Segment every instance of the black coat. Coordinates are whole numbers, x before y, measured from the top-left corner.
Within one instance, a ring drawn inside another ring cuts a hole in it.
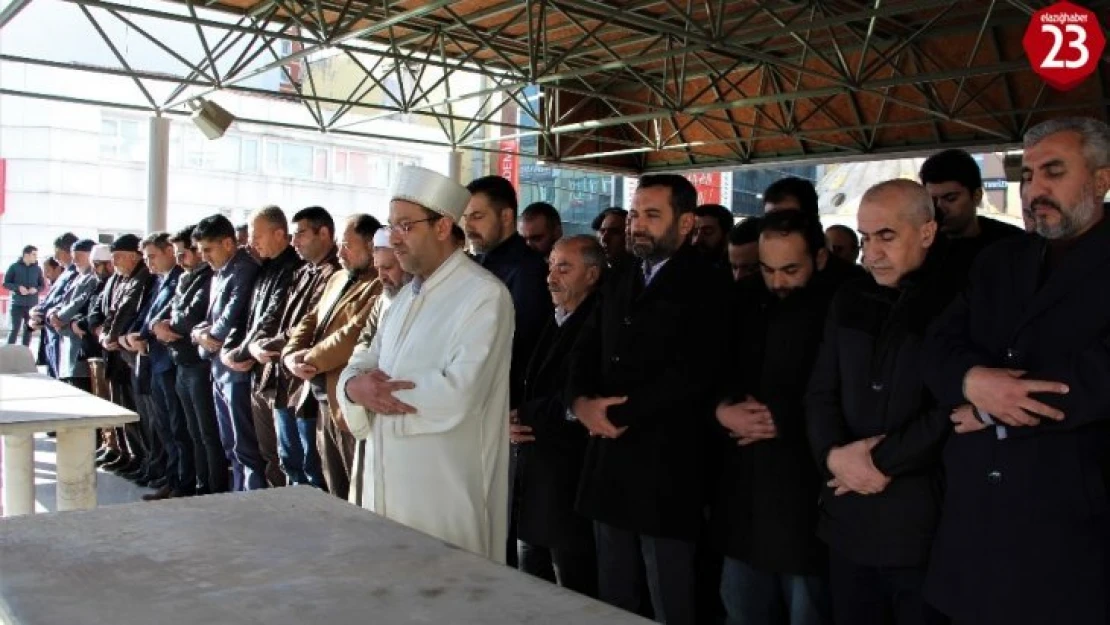
[[[530,248],[519,234],[513,233],[510,237],[493,249],[478,258],[478,262],[502,281],[510,292],[515,311],[515,329],[512,346],[510,384],[510,407],[516,408],[521,400],[525,370],[542,330],[554,311],[546,281],[548,270],[544,257]]]
[[[720,344],[728,336],[729,281],[689,246],[682,246],[645,288],[639,262],[604,283],[599,304],[575,346],[567,397],[629,397],[626,403],[608,408],[608,417],[615,426],[629,429],[617,439],[594,437],[589,441],[577,503],[578,512],[592,519],[649,536],[696,540],[702,521],[707,495],[703,468],[721,367],[725,353]]]
[[[226,341],[226,350],[234,362],[244,362],[253,359],[249,350],[250,344],[261,339],[272,339],[278,337],[280,321],[295,274],[304,263],[292,246],[287,246],[283,252],[277,256],[263,261],[252,289],[250,305],[245,324],[232,330]],[[261,375],[261,367],[256,365],[255,369]]]
[[[948,239],[948,264],[953,270],[953,275],[961,278],[960,282],[961,288],[966,287],[967,279],[974,262],[980,253],[1000,241],[1013,237],[1023,237],[1026,233],[1018,227],[986,217],[977,217],[980,229],[979,236],[972,238]]]
[[[717,491],[711,514],[714,541],[725,555],[742,560],[763,571],[799,575],[818,575],[824,570],[825,548],[816,537],[817,501],[823,477],[815,465],[806,434],[804,394],[821,342],[830,295],[812,286],[781,300],[768,291],[759,277],[758,282],[744,282],[733,322],[734,340],[726,349],[734,365],[727,369],[724,390],[729,402],[743,401],[747,394],[769,407],[779,435],[775,438],[740,447],[725,428],[718,426],[718,440],[722,455]]]
[[[926,587],[927,597],[940,609],[967,622],[985,624],[1064,623],[1078,625],[1110,622],[1107,594],[1110,583],[1110,451],[1110,288],[1110,220],[1105,220],[1063,255],[1055,256],[1043,238],[1031,235],[1002,242],[984,253],[972,273],[967,293],[956,300],[934,326],[926,353],[927,382],[944,405],[965,404],[961,384],[967,369],[976,365],[1024,370],[1029,378],[1065,382],[1071,390],[1067,395],[1044,395],[1037,398],[1064,411],[1066,419],[1030,427],[1010,427],[1001,441],[995,428],[950,437],[944,451],[947,496]],[[1049,274],[1046,270],[1045,258],[1060,258]]]
[[[167,320],[171,330],[183,338],[167,344],[171,357],[176,365],[195,366],[203,364],[195,346],[192,342],[190,335],[193,328],[205,321],[209,304],[210,288],[214,272],[207,263],[203,263],[195,269],[182,275],[179,280],[177,290],[169,306],[163,310],[158,320]]]
[[[941,499],[939,471],[941,445],[952,425],[923,385],[920,353],[927,326],[955,296],[951,271],[945,266],[943,241],[938,240],[923,267],[905,277],[899,288],[882,287],[869,277],[844,284],[832,301],[822,343],[806,397],[806,413],[810,442],[819,467],[828,478],[827,458],[831,448],[879,435],[887,436],[872,452],[874,464],[893,480],[881,494],[864,496],[852,493],[834,497],[832,489],[823,486],[818,534],[828,545],[856,563],[864,566],[919,567],[925,564],[939,514]]]
[[[592,530],[589,521],[573,510],[589,435],[584,425],[567,419],[565,389],[570,370],[570,357],[573,346],[597,302],[597,295],[590,295],[560,327],[552,316],[542,333],[526,370],[523,399],[517,411],[520,424],[532,427],[536,441],[519,445],[515,479],[519,538],[529,544],[553,548],[563,547],[576,541],[589,541]]]

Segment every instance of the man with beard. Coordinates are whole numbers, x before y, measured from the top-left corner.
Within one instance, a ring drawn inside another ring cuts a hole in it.
[[[90,255],[95,244],[92,240],[86,239],[74,243],[71,249],[77,275],[70,284],[65,294],[58,302],[56,306],[46,312],[46,322],[59,335],[59,354],[57,362],[59,379],[78,387],[87,392],[91,392],[87,358],[84,353],[82,338],[72,331],[72,323],[77,316],[87,311],[89,301],[96,289],[99,281],[93,270]]]
[[[409,283],[413,276],[404,270],[392,248],[389,229],[381,228],[374,235],[373,263],[383,288],[375,301],[353,352],[353,357],[368,349],[377,333],[383,316],[404,285]],[[367,440],[359,440],[356,444],[354,466],[348,500],[355,505],[363,506],[368,491],[365,476],[370,467],[367,466]],[[455,234],[456,226],[452,228],[452,239],[459,239]]]
[[[68,232],[54,240],[55,253],[54,257],[62,269],[57,278],[50,280],[50,289],[42,302],[30,310],[28,326],[33,330],[41,330],[41,338],[38,364],[47,366],[47,374],[55,378],[59,377],[57,364],[59,336],[56,329],[46,322],[46,312],[57,305],[63,300],[70,282],[76,279],[78,273],[73,264],[71,246],[79,240],[74,234]]]
[[[694,247],[702,253],[716,266],[723,268],[727,260],[727,236],[733,226],[733,217],[731,211],[723,206],[715,204],[699,205],[695,210],[695,216],[696,222],[691,241]]]
[[[551,313],[550,297],[546,287],[547,266],[544,257],[529,247],[524,238],[515,231],[517,207],[516,192],[509,181],[502,177],[494,175],[473,180],[467,187],[471,194],[471,200],[462,216],[463,226],[470,244],[477,254],[477,261],[505,284],[512,298],[515,312],[515,332],[512,339],[512,355],[510,379],[510,409],[517,409],[523,392],[524,371],[543,327]],[[516,566],[515,509],[510,501],[509,543],[505,546],[509,566]],[[510,493],[514,492],[510,477]]]
[[[715,383],[723,353],[712,341],[690,340],[689,331],[696,326],[711,336],[728,335],[728,279],[686,241],[694,228],[697,191],[686,178],[676,175],[650,175],[640,178],[629,219],[634,254],[641,260],[602,285],[601,301],[576,344],[566,393],[570,414],[590,433],[576,509],[594,522],[599,568],[599,599],[633,612],[641,606],[640,576],[645,573],[656,620],[673,624],[695,623],[695,544],[704,520],[703,441],[712,418]]]
[[[536,202],[529,205],[521,212],[518,229],[528,246],[537,252],[546,259],[550,254],[555,243],[563,237],[563,229],[560,215],[555,207],[545,202]]]
[[[164,309],[151,326],[154,337],[166,347],[176,368],[173,390],[176,394],[181,407],[190,443],[191,459],[186,458],[184,462],[191,462],[195,479],[193,484],[187,483],[187,476],[181,485],[185,493],[191,489],[198,495],[227,492],[228,488],[228,463],[222,448],[215,409],[210,365],[203,361],[189,337],[191,329],[204,321],[208,308],[213,270],[201,257],[193,238],[194,226],[188,226],[169,238],[174,250],[174,260],[184,271],[178,279],[178,284],[169,306]]]
[[[779,210],[800,210],[816,219],[820,218],[817,193],[813,184],[807,180],[795,177],[788,177],[775,181],[763,191],[764,210],[766,214]],[[815,286],[826,289],[830,294],[834,294],[844,283],[866,275],[865,270],[854,262],[850,263],[835,255],[830,257],[824,268],[819,272]]]
[[[749,217],[729,230],[728,239],[728,254],[733,280],[739,282],[750,276],[757,275],[760,271],[758,242],[762,225],[762,217]]]
[[[804,395],[822,337],[829,293],[810,287],[813,279],[829,258],[819,220],[798,211],[777,211],[764,217],[758,245],[762,279],[745,283],[734,322],[733,341],[728,350],[732,365],[726,372],[723,386],[727,400],[717,407],[716,418],[721,427],[718,439],[723,449],[716,499],[711,513],[713,541],[725,555],[720,591],[729,622],[756,625],[821,625],[830,621],[825,548],[816,537],[817,503],[821,480],[806,438]]]
[[[96,338],[99,328],[90,321],[94,316],[101,317],[100,309],[114,271],[110,249],[107,245],[99,244],[94,246],[90,254],[93,272],[97,279],[96,287],[88,301],[85,309],[76,314],[70,324],[70,332],[81,341],[81,351],[87,362],[96,358],[96,365],[89,363],[90,383],[94,394],[105,399],[110,399],[101,348]],[[116,437],[116,428],[100,429],[100,444],[96,456],[96,465],[103,465],[120,460],[123,455],[120,442]]]
[[[938,238],[931,199],[921,184],[898,178],[873,186],[862,197],[857,221],[870,278],[847,282],[833,298],[806,399],[806,416],[812,450],[828,484],[821,490],[818,535],[829,547],[830,584],[834,621],[838,625],[918,625],[936,620],[921,598],[931,540],[940,511],[940,447],[948,431],[947,411],[939,408],[925,388],[920,356],[927,327],[958,293],[960,279],[944,263],[944,238]]]
[[[555,311],[544,330],[526,371],[524,397],[520,408],[510,415],[512,441],[518,450],[515,482],[519,513],[518,561],[520,570],[590,596],[596,596],[597,576],[596,558],[591,522],[574,511],[574,502],[589,434],[579,425],[566,419],[567,407],[564,392],[573,347],[597,302],[595,292],[601,281],[606,261],[598,240],[586,234],[559,240],[550,255],[548,283]]]
[[[628,243],[626,233],[627,211],[619,207],[612,207],[603,211],[595,217],[591,225],[597,236],[605,253],[610,269],[616,270],[622,267],[626,263],[634,260],[628,248]]]
[[[441,174],[420,167],[402,166],[390,200],[390,242],[404,270],[415,276],[391,303],[370,346],[354,355],[339,380],[338,393],[345,419],[356,439],[368,439],[363,507],[496,562],[504,562],[507,541],[509,372],[514,323],[511,297],[502,282],[466,257],[453,241],[452,228],[472,198],[465,188]]]
[[[1110,225],[1102,199],[1110,188],[1110,126],[1089,118],[1065,118],[1041,123],[1025,133],[1022,176],[1037,236],[1012,237],[983,252],[969,279],[969,287],[937,323],[927,345],[923,367],[930,387],[944,406],[972,405],[951,415],[958,425],[944,452],[945,504],[926,587],[926,596],[958,625],[1018,625],[1040,623],[1101,624],[1110,621],[1106,590],[1110,582],[1110,514],[1105,483],[1110,471],[1110,348],[1110,290],[1099,288],[1110,269]]]
[[[349,217],[341,237],[339,259],[344,271],[335,273],[325,287],[317,304],[289,333],[289,339],[282,353],[284,365],[289,372],[304,383],[295,401],[298,412],[316,412],[320,421],[317,431],[317,446],[328,491],[342,499],[347,499],[354,465],[355,439],[345,421],[336,393],[339,376],[350,358],[361,332],[382,287],[372,263],[373,237],[382,225],[373,216],[362,214]],[[316,404],[315,410],[305,408],[309,402]]]
[[[291,245],[305,264],[294,273],[291,289],[277,327],[277,337],[255,345],[261,356],[266,351],[280,352],[287,346],[289,333],[317,304],[330,279],[341,268],[335,241],[335,223],[330,213],[322,207],[314,206],[299,210],[292,218],[294,229]],[[261,393],[272,401],[281,467],[291,484],[306,484],[325,489],[325,479],[321,469],[317,442],[318,412],[316,402],[306,402],[306,411],[295,410],[304,381],[294,375],[279,361],[265,362],[258,386]]]

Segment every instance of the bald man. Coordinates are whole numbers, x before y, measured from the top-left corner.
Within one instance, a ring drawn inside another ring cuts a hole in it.
[[[910,180],[893,180],[874,186],[864,194],[857,218],[863,245],[863,260],[871,278],[846,283],[834,298],[826,323],[825,334],[805,403],[810,442],[827,482],[822,495],[818,534],[830,548],[830,585],[836,624],[899,625],[932,623],[936,615],[924,604],[921,593],[932,535],[939,515],[938,482],[939,448],[950,427],[947,413],[936,408],[924,389],[919,354],[927,325],[955,296],[958,281],[944,265],[943,241],[938,239],[931,198],[922,186]]]

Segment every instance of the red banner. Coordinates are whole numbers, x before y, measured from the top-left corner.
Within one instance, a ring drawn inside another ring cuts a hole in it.
[[[519,142],[515,139],[504,139],[500,141],[500,153],[498,156],[498,174],[507,179],[511,182],[514,188],[518,188],[519,184],[519,161],[517,153],[519,150]]]
[[[1,158],[0,159],[0,216],[3,216],[6,208],[6,160]]]
[[[694,185],[698,193],[698,204],[722,204],[721,181],[721,172],[702,172],[696,173],[686,174],[687,179]]]

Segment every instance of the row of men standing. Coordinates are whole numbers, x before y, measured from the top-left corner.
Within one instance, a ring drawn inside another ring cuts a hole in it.
[[[1030,233],[974,214],[983,192],[978,167],[968,154],[951,150],[926,161],[919,183],[900,179],[876,185],[864,196],[857,219],[867,273],[860,275],[834,256],[807,193],[771,193],[754,242],[759,275],[730,287],[720,259],[698,252],[700,217],[693,188],[679,176],[643,176],[624,232],[633,256],[619,263],[582,262],[574,307],[560,306],[558,298],[576,261],[596,254],[586,242],[555,244],[548,281],[556,306],[528,357],[514,354],[513,369],[524,373],[509,417],[515,457],[510,515],[516,524],[521,568],[669,623],[713,622],[712,607],[698,591],[705,576],[700,550],[724,552],[718,591],[729,623],[1107,623],[1108,526],[1105,374],[1110,366],[1106,332],[1110,301],[1082,285],[1104,263],[1108,223],[1101,200],[1110,188],[1110,130],[1091,119],[1061,119],[1037,126],[1027,133],[1021,197]],[[515,201],[504,197],[493,204],[506,227],[515,221]],[[466,227],[474,202],[461,217],[470,241],[486,240]]]
[[[143,498],[156,499],[301,483],[327,488],[345,499],[353,467],[354,441],[329,411],[329,394],[358,337],[387,297],[398,290],[405,279],[381,234],[379,221],[365,214],[347,219],[337,247],[335,222],[325,209],[312,206],[293,215],[294,232],[280,209],[268,206],[252,214],[250,250],[238,245],[235,228],[224,216],[212,216],[175,234],[154,233],[141,240],[133,235],[120,236],[109,249],[86,240],[68,244],[77,237],[66,235],[56,243],[58,258],[72,262],[41,305],[31,312],[32,323],[42,327],[49,373],[89,390],[92,380],[104,379],[111,399],[140,413],[140,425],[104,433],[98,463],[157,491]]]

